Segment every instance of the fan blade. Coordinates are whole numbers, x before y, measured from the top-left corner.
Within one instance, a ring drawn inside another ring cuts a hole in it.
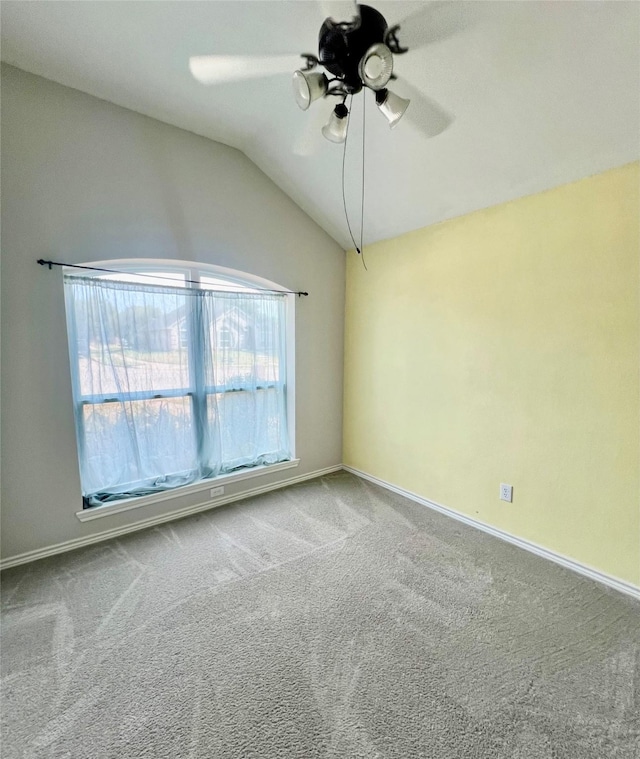
[[[448,113],[434,101],[429,98],[405,79],[399,77],[392,89],[397,94],[410,99],[410,104],[406,111],[404,118],[411,122],[429,138],[437,136],[447,129],[454,122],[454,117]]]
[[[474,25],[478,19],[478,9],[473,6],[481,6],[483,3],[463,3],[438,1],[433,2],[398,22],[399,30],[397,34],[401,46],[414,50],[421,47],[450,37],[461,32]]]
[[[253,78],[269,76],[288,72],[292,74],[297,69],[301,68],[304,59],[300,55],[290,54],[288,55],[252,56],[218,55],[196,56],[189,58],[189,68],[194,78],[203,84],[210,85]]]
[[[321,9],[324,19],[330,18],[335,24],[346,24],[359,25],[360,21],[360,12],[356,0],[323,0],[321,3]]]
[[[294,154],[303,157],[312,155],[317,152],[324,139],[321,129],[328,121],[335,104],[331,99],[327,99],[314,104],[314,110],[305,112],[306,121],[305,126],[294,142],[293,151]]]

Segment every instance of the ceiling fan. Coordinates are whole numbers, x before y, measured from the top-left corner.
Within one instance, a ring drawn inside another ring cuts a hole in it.
[[[398,78],[394,71],[394,56],[405,54],[409,50],[448,35],[453,31],[451,14],[442,15],[443,3],[432,3],[398,24],[389,26],[383,15],[373,7],[351,1],[323,3],[328,14],[321,26],[318,37],[318,54],[301,53],[304,65],[293,72],[293,89],[296,102],[302,110],[307,110],[313,102],[322,98],[335,98],[339,99],[321,133],[330,141],[340,143],[346,140],[349,111],[345,100],[367,88],[374,92],[376,105],[391,127],[395,127],[414,100],[415,123],[429,138],[438,135],[450,125],[452,118],[440,107],[403,79],[403,88],[409,91],[411,100],[399,96],[387,88],[388,83]],[[238,56],[207,55],[190,57],[190,71],[196,80],[207,85],[254,77],[266,76],[292,70],[299,62],[300,56]],[[320,66],[326,71],[316,71]]]

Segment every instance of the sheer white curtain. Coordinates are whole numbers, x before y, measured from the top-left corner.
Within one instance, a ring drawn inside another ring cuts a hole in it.
[[[286,419],[286,295],[219,291],[129,283],[91,277],[65,276],[65,293],[81,479],[85,505],[95,505],[112,500],[163,490],[242,468],[291,459]]]

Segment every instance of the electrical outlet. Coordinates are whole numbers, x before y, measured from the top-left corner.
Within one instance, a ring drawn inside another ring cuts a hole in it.
[[[223,485],[218,487],[212,488],[210,491],[210,496],[213,497],[219,496],[224,494],[224,489]]]
[[[513,487],[508,484],[500,483],[500,499],[508,502],[512,502],[513,498]]]

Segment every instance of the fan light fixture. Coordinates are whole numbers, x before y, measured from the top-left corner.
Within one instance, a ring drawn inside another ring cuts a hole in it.
[[[296,102],[302,110],[307,110],[314,101],[322,97],[333,96],[342,99],[321,131],[329,141],[341,143],[346,139],[348,109],[345,103],[347,97],[357,93],[366,87],[376,92],[376,103],[392,128],[396,125],[406,110],[410,101],[393,94],[385,88],[393,77],[393,55],[406,53],[408,49],[400,46],[397,38],[398,26],[389,28],[385,19],[378,11],[366,5],[358,5],[359,16],[348,22],[337,22],[328,17],[320,28],[318,57],[303,53],[307,66],[293,73],[293,86]],[[320,63],[332,77],[322,73],[309,73]]]
[[[395,127],[402,117],[410,104],[409,100],[401,97],[386,89],[382,89],[376,92],[376,104],[378,108],[388,121],[390,128]]]
[[[325,73],[312,73],[302,70],[297,70],[293,76],[293,81],[294,95],[298,106],[303,110],[307,110],[314,101],[326,95],[328,81]]]
[[[322,135],[328,140],[337,143],[341,143],[345,141],[347,132],[348,118],[348,110],[345,104],[342,103],[337,105],[332,113],[328,123],[322,129]]]
[[[366,53],[361,60],[358,68],[360,77],[364,85],[375,91],[380,90],[385,87],[392,75],[393,71],[393,57],[391,52],[387,46],[383,44],[375,44]]]

